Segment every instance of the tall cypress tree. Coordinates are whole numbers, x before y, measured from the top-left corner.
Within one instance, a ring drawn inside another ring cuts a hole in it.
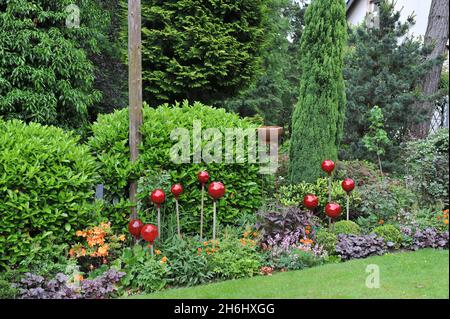
[[[338,145],[342,135],[345,106],[345,92],[343,76],[343,58],[347,35],[346,14],[345,0],[314,0],[305,12],[305,29],[301,38],[300,53],[300,66],[301,70],[299,99],[293,114],[292,125],[292,133],[290,149],[290,166],[289,171],[291,184],[303,181],[313,181],[322,175],[320,165],[323,160],[328,159],[337,160]]]

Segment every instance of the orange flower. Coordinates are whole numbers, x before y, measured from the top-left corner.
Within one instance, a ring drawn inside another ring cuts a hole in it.
[[[253,236],[256,237],[257,236],[257,232],[253,232]]]
[[[449,213],[449,209],[445,209],[447,210],[443,210],[443,213],[448,214]]]
[[[107,245],[103,245],[105,246],[100,246],[98,249],[98,256],[107,256],[108,254],[109,246]]]
[[[126,238],[124,234],[121,235],[117,238],[121,241],[125,241]]]
[[[248,233],[247,231],[243,233],[243,237],[246,238],[249,236],[249,231]]]
[[[443,221],[445,225],[448,225],[448,219],[446,219]]]
[[[165,255],[161,260],[162,263],[166,263],[167,262],[167,258]]]
[[[205,245],[203,246],[207,246],[208,244],[209,243],[205,241],[203,244]]]
[[[75,253],[73,248],[72,247],[69,251],[70,258],[71,257],[73,257]]]
[[[308,229],[305,230],[306,235],[309,235],[310,234],[310,230]]]
[[[86,236],[86,232],[78,230],[78,232],[77,230],[75,234],[77,235],[75,236],[81,237],[85,237]]]
[[[75,281],[80,281],[84,280],[84,277],[81,275],[75,275],[74,278]]]
[[[379,225],[383,225],[384,224],[384,220],[382,218],[378,223]]]
[[[155,253],[156,255],[160,255],[161,253],[161,251],[157,249],[156,248]]]
[[[438,215],[436,218],[438,220],[442,219],[440,218],[442,217]]]

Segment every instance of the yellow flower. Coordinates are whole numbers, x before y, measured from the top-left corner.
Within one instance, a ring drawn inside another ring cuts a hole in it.
[[[126,238],[124,234],[121,235],[117,238],[121,241],[125,241]]]

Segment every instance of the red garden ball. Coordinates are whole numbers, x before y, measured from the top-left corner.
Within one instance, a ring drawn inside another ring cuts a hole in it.
[[[209,195],[215,199],[218,199],[224,196],[225,192],[225,188],[222,182],[213,182],[209,185],[208,190]]]
[[[325,160],[321,165],[323,171],[327,173],[327,174],[331,174],[335,167],[335,163],[331,160]]]
[[[336,203],[328,203],[325,208],[326,215],[331,218],[336,218],[340,216],[342,210],[340,205]]]
[[[198,173],[198,179],[200,183],[205,184],[207,183],[210,177],[208,173],[206,171],[202,171]]]
[[[142,226],[143,228],[143,224],[141,220],[139,219],[134,219],[129,222],[128,227],[129,231],[133,237],[138,238],[140,237]]]
[[[174,185],[173,185],[171,189],[171,193],[173,194],[176,199],[178,199],[178,198],[183,192],[183,188],[181,184],[176,184]]]
[[[143,226],[141,230],[141,236],[143,239],[151,244],[155,241],[154,240],[158,237],[158,230],[156,226],[151,224],[147,224]]]
[[[341,184],[344,191],[346,191],[348,193],[352,191],[355,187],[355,181],[349,178],[345,178],[342,182],[342,184]]]
[[[164,203],[165,201],[165,195],[164,191],[160,189],[155,189],[151,194],[151,199],[154,204],[160,205]]]
[[[310,194],[309,194],[305,196],[303,202],[304,206],[310,210],[312,210],[318,206],[318,200],[317,196]]]

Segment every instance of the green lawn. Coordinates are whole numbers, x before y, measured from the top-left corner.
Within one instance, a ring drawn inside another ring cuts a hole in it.
[[[189,288],[169,289],[154,294],[138,296],[135,298],[172,298],[176,299],[215,298],[233,299],[248,298],[449,298],[449,250],[438,250],[426,249],[421,251],[390,254],[336,264],[330,264],[318,267],[297,271],[278,273],[272,276],[259,276],[252,278],[228,281]],[[367,275],[365,267],[370,264],[375,264],[379,266],[380,274],[380,288],[368,289],[365,284]]]

